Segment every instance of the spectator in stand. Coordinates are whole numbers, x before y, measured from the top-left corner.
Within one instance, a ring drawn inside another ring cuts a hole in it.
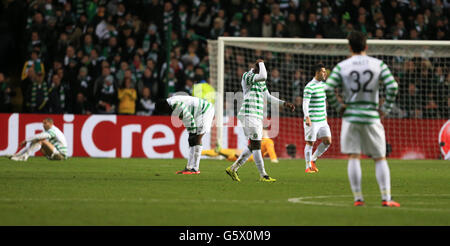
[[[375,25],[375,29],[380,29],[383,33],[384,34],[385,34],[387,30],[387,26],[385,22],[384,18],[380,18],[376,21]]]
[[[63,64],[65,67],[69,66],[70,61],[72,60],[76,60],[77,58],[75,51],[75,50],[74,46],[70,45],[66,48],[66,50],[65,55],[63,60]]]
[[[67,38],[70,44],[77,47],[80,45],[80,39],[82,35],[82,30],[81,32],[80,28],[76,27],[74,20],[70,19],[72,18],[65,17],[67,18],[65,21],[65,33],[67,34]]]
[[[425,104],[423,112],[423,117],[426,118],[440,118],[440,112],[435,93],[431,92],[429,92],[426,96],[425,100]]]
[[[89,98],[93,98],[93,95],[91,94],[94,86],[92,78],[88,75],[88,69],[85,67],[81,67],[77,78],[77,83],[78,90],[76,90],[76,92],[77,94],[81,92],[86,98],[86,96]]]
[[[150,88],[146,87],[144,87],[142,91],[142,96],[139,101],[137,107],[137,115],[148,116],[154,115],[153,114],[153,113],[155,109],[155,105],[156,105],[154,101],[152,101],[151,96],[151,92]]]
[[[414,27],[418,34],[418,37],[421,39],[427,39],[428,33],[428,24],[425,23],[424,16],[423,14],[419,13],[416,18],[414,22]]]
[[[367,35],[368,33],[372,33],[372,29],[370,25],[367,22],[367,20],[366,15],[360,14],[358,18],[358,22],[355,27],[355,30],[361,31],[363,33]]]
[[[177,88],[179,88],[183,86],[178,84],[178,79],[176,78],[174,70],[171,68],[169,68],[167,78],[163,78],[163,83],[167,86],[168,96],[169,97],[171,97],[175,92],[181,90]],[[182,89],[184,89],[183,87]]]
[[[116,113],[117,96],[117,92],[115,87],[114,84],[114,80],[113,76],[109,75],[105,77],[105,78],[95,97],[96,99],[96,105],[97,113],[102,114],[112,114]]]
[[[38,32],[39,36],[45,36],[46,34],[46,26],[44,22],[45,21],[43,16],[41,12],[40,13],[39,11],[34,13],[32,24],[30,29]]]
[[[163,28],[164,32],[166,32],[168,31],[168,27],[170,23],[172,23],[174,13],[173,6],[172,2],[168,1],[166,1],[165,3],[164,1],[164,5],[163,20]]]
[[[302,95],[303,87],[305,82],[307,81],[305,76],[301,69],[298,69],[294,72],[293,81],[290,87],[290,90],[292,94],[291,97],[288,97],[287,100],[292,101],[294,101],[297,97],[301,97]]]
[[[271,14],[270,14],[272,22],[275,25],[279,23],[285,24],[285,17],[283,13],[282,13],[280,9],[280,5],[276,3],[273,3],[271,7]]]
[[[423,114],[422,111],[422,106],[417,103],[417,102],[421,101],[421,99],[416,86],[414,83],[409,83],[407,92],[405,94],[401,94],[400,100],[400,106],[405,112],[405,117],[412,118],[421,118]]]
[[[8,113],[12,112],[12,108],[11,99],[16,94],[12,89],[10,85],[8,80],[6,79],[4,74],[0,72],[0,112],[3,113]]]
[[[414,29],[410,29],[409,35],[409,39],[412,40],[418,40],[420,39],[418,34],[417,30],[413,28]]]
[[[209,37],[212,39],[216,39],[220,36],[223,36],[224,32],[224,27],[223,20],[219,17],[218,17],[214,19],[213,24],[213,28],[211,29]]]
[[[84,37],[83,45],[81,50],[86,54],[90,54],[91,52],[95,47],[93,43],[92,35],[88,34],[87,33]]]
[[[228,27],[227,32],[229,36],[236,36],[236,37],[240,36],[241,24],[242,17],[242,13],[236,13],[233,17],[231,22]]]
[[[136,79],[140,79],[141,78],[145,68],[144,61],[141,54],[143,53],[142,49],[138,49],[138,52],[133,56],[133,60],[130,67],[133,74],[135,75]]]
[[[51,86],[48,92],[49,101],[48,102],[49,113],[54,114],[62,114],[66,112],[66,90],[65,86],[61,84],[61,79],[57,74],[53,74],[51,82]]]
[[[136,88],[137,82],[137,78],[134,73],[133,73],[131,69],[127,69],[125,72],[124,77],[124,81],[126,78],[130,78],[131,79],[131,83],[133,83],[130,85],[134,88]],[[117,84],[116,82],[116,87],[122,86],[123,82],[122,80],[122,83],[120,83],[117,81],[116,80]]]
[[[49,82],[51,82],[53,75],[57,73],[58,69],[62,68],[62,62],[59,60],[54,60],[53,63],[53,67],[49,69],[48,73],[47,71],[47,76],[46,80]]]
[[[184,39],[187,33],[187,31],[189,23],[189,15],[187,7],[187,5],[182,3],[178,7],[178,12],[176,13],[174,23],[175,23],[173,27],[179,33],[181,38]]]
[[[399,20],[396,25],[393,29],[392,34],[393,32],[392,38],[396,40],[399,40],[406,39],[408,34],[407,35],[407,31],[405,27],[404,22],[403,20]]]
[[[278,22],[275,26],[274,38],[275,37],[280,37],[278,38],[288,37],[289,35],[285,29],[285,27],[283,23],[282,22]]]
[[[257,37],[261,36],[261,30],[262,26],[261,25],[260,10],[257,8],[253,7],[251,10],[251,12],[246,15],[250,17],[245,20],[247,20],[245,24],[246,28],[248,29],[249,35],[249,36],[253,37]]]
[[[36,31],[32,31],[31,34],[30,42],[28,46],[27,51],[30,52],[34,50],[34,48],[39,47],[40,47],[42,53],[46,53],[46,47],[42,42],[38,32]]]
[[[93,77],[98,77],[101,73],[101,64],[104,59],[104,57],[99,57],[98,50],[95,48],[91,50],[90,55],[87,60],[83,65],[86,66],[88,66],[89,71],[89,75]]]
[[[311,12],[308,16],[308,21],[303,25],[302,29],[304,32],[304,36],[310,38],[315,38],[317,34],[321,34],[321,29],[317,20],[317,18],[316,14],[312,13]]]
[[[155,94],[149,95],[153,98],[155,98],[158,93],[158,84],[157,77],[153,76],[153,71],[151,68],[147,67],[146,68],[144,71],[144,73],[139,83],[138,84],[138,91],[141,92],[142,92],[143,88],[148,87],[152,93],[154,93]]]
[[[77,95],[75,104],[74,105],[73,113],[76,114],[91,114],[92,112],[92,108],[90,104],[85,96],[82,92],[79,92]]]
[[[384,33],[382,29],[377,29],[376,28],[375,33],[374,39],[384,39]]]
[[[103,57],[113,57],[116,55],[121,53],[121,49],[118,44],[117,37],[113,36],[109,38],[108,43],[108,44],[104,46],[101,53]]]
[[[295,13],[289,13],[288,18],[286,22],[286,30],[289,37],[300,37],[301,33],[301,30],[299,22],[298,23],[296,17]]]
[[[184,85],[179,91],[187,93],[188,95],[192,95],[193,94],[193,90],[194,84],[192,80],[191,79],[187,79],[184,81]]]
[[[128,78],[125,78],[122,86],[118,91],[118,96],[119,102],[118,113],[121,114],[126,114],[131,115],[135,114],[136,102],[137,98],[137,94],[136,90],[132,87],[132,82],[131,78],[126,77]]]
[[[202,2],[198,8],[192,15],[190,20],[190,24],[194,29],[197,34],[205,37],[208,36],[209,32],[209,28],[211,21],[211,16],[207,7],[206,3]]]
[[[122,60],[127,62],[127,63],[132,61],[133,57],[135,54],[137,50],[137,48],[135,45],[135,39],[131,37],[128,37],[126,41],[126,45],[122,51],[121,58],[122,56]]]
[[[21,79],[24,80],[29,76],[30,72],[37,73],[41,72],[42,73],[44,74],[45,73],[45,69],[44,64],[39,57],[39,53],[37,51],[33,51],[32,50],[30,58],[32,58],[26,62],[25,63],[22,70],[22,74]]]
[[[121,85],[125,77],[125,70],[126,72],[129,68],[129,64],[125,61],[122,61],[120,64],[120,69],[115,73],[116,81],[117,81],[119,85]]]
[[[268,14],[264,14],[263,18],[262,27],[261,25],[262,33],[262,37],[272,37],[274,28],[271,20],[271,16]]]
[[[40,71],[36,73],[31,72],[30,76],[32,81],[32,85],[27,94],[28,103],[29,107],[29,111],[32,113],[48,113],[48,107],[47,103],[49,99],[48,96],[48,88],[47,83],[44,79],[44,74]]]
[[[196,53],[196,47],[193,43],[189,44],[187,51],[181,58],[181,60],[183,63],[185,65],[189,63],[194,64],[192,65],[196,66],[199,64],[200,60]]]

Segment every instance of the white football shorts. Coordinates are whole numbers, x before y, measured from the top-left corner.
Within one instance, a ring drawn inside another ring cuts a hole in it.
[[[380,158],[386,156],[386,144],[385,131],[383,126],[381,122],[378,122],[370,124],[358,124],[349,122],[345,120],[342,120],[341,137],[340,142],[341,148],[341,152],[345,154],[359,154],[361,153],[368,156],[372,158]]]
[[[210,106],[207,110],[203,115],[199,115],[195,120],[196,126],[197,124],[197,129],[196,134],[201,135],[199,134],[204,134],[210,132],[212,125],[212,124],[214,117],[215,111],[213,106]]]
[[[311,126],[307,126],[305,122],[303,123],[304,129],[305,141],[309,141],[314,142],[319,138],[319,139],[325,137],[331,137],[331,131],[329,126],[327,122],[323,121],[324,122],[316,122],[315,124],[313,121]]]
[[[242,124],[245,136],[251,140],[257,140],[261,141],[262,139],[263,125],[263,120],[255,117],[247,116],[239,116],[238,118]]]

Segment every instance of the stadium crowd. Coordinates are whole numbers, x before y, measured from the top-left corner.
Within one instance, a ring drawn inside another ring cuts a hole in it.
[[[158,107],[159,102],[174,92],[183,91],[192,94],[196,86],[207,86],[210,81],[207,40],[223,36],[260,37],[345,38],[350,31],[357,30],[364,32],[372,39],[450,40],[449,24],[450,0],[373,0],[369,1],[353,0],[265,0],[232,0],[228,1],[218,0],[136,0],[132,1],[108,0],[26,0],[25,9],[24,43],[20,45],[26,52],[20,77],[20,90],[14,90],[9,81],[14,76],[0,69],[0,111],[12,112],[12,98],[21,93],[23,98],[22,112],[42,113],[109,114],[113,113],[145,115],[164,114]],[[425,59],[411,59],[394,68],[400,87],[397,117],[436,117],[449,118],[450,98],[450,71],[449,62],[435,62]],[[268,66],[271,76],[268,81],[269,88],[285,92],[281,97],[297,104],[297,114],[301,114],[301,95],[303,87],[312,77],[309,70],[295,68],[289,73],[280,73],[275,64],[282,64],[293,58],[287,55]],[[272,87],[279,79],[286,81],[279,87]],[[9,4],[13,4],[15,0],[5,0]],[[238,59],[234,53],[230,59]],[[235,79],[240,80],[237,74]]]

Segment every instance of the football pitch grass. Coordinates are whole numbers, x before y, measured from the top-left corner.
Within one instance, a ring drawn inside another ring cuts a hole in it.
[[[347,160],[321,159],[316,163],[321,172],[314,174],[305,174],[303,160],[282,160],[276,164],[265,161],[266,170],[272,177],[277,179],[277,183],[263,183],[258,181],[259,176],[254,162],[247,162],[239,171],[240,183],[231,180],[224,170],[232,163],[225,160],[215,160],[201,159],[201,175],[176,175],[175,171],[183,169],[186,161],[181,159],[158,160],[150,159],[112,159],[72,158],[63,162],[53,162],[41,157],[31,158],[26,162],[14,162],[0,156],[0,225],[135,225],[170,226],[371,226],[450,225],[450,162],[433,160],[389,160],[393,198],[402,204],[400,208],[381,207],[380,194],[376,181],[373,160],[362,160],[363,187],[366,203],[365,207],[352,207],[353,200],[347,176]]]

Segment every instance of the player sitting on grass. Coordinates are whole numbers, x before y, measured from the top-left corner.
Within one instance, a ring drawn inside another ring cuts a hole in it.
[[[327,122],[326,99],[326,94],[324,89],[325,83],[321,81],[326,80],[326,70],[324,64],[317,64],[314,68],[315,76],[306,86],[304,90],[303,104],[304,122],[304,131],[306,144],[304,149],[306,166],[305,173],[315,173],[319,171],[316,166],[315,162],[329,147],[331,143],[331,133],[330,128]],[[313,146],[318,136],[323,142],[317,147],[316,151],[312,155]]]
[[[354,198],[354,206],[364,206],[364,201],[361,186],[361,176],[360,158],[362,153],[374,159],[376,176],[382,199],[382,206],[399,207],[399,203],[391,200],[390,170],[386,158],[386,146],[385,131],[380,118],[392,109],[398,89],[398,85],[386,64],[380,60],[366,55],[367,48],[365,35],[360,32],[351,32],[348,37],[351,52],[352,56],[335,66],[327,80],[325,89],[330,104],[343,114],[340,145],[342,153],[349,155],[348,164],[348,174]],[[385,102],[379,108],[379,96],[380,80],[386,90]],[[340,88],[343,93],[344,104],[340,103],[336,98],[335,88]]]
[[[201,141],[204,134],[210,131],[214,115],[214,105],[203,99],[195,97],[177,95],[179,96],[172,96],[166,100],[172,111],[172,116],[179,117],[182,121],[189,134],[188,140],[189,148],[189,156],[187,164],[184,170],[176,172],[178,174],[199,174],[200,172],[199,168],[202,149],[202,143]]]
[[[222,156],[226,158],[229,161],[235,162],[240,155],[242,154],[242,150],[238,149],[219,149],[218,151],[215,149],[212,149],[208,150],[204,150],[202,151],[202,155],[213,157]],[[278,161],[274,146],[274,143],[272,139],[268,138],[267,134],[267,130],[263,130],[263,137],[261,143],[261,152],[263,157],[268,156],[269,156],[270,159],[272,163],[277,163],[280,161]],[[248,160],[249,161],[253,161],[253,155],[251,155]]]
[[[258,59],[251,69],[243,74],[241,82],[244,95],[244,101],[238,114],[238,118],[242,123],[245,135],[250,141],[249,146],[245,148],[234,164],[226,169],[226,173],[235,181],[240,181],[237,171],[246,161],[253,154],[256,165],[260,175],[260,181],[267,182],[275,182],[276,180],[270,177],[265,170],[261,150],[261,144],[263,125],[263,119],[264,99],[268,99],[273,103],[289,108],[293,111],[295,108],[293,104],[281,100],[271,95],[270,94],[266,86],[267,72],[263,60]]]
[[[34,153],[39,150],[50,160],[63,160],[67,159],[67,142],[65,137],[63,133],[53,124],[53,120],[50,118],[45,118],[43,121],[44,132],[31,137],[25,140],[20,143],[20,147],[28,145],[17,153],[10,157],[11,160],[18,161],[27,161],[30,155]]]

